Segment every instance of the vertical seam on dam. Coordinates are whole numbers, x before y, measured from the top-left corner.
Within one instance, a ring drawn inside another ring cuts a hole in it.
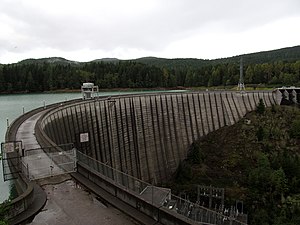
[[[175,156],[174,149],[175,149],[174,144],[174,137],[172,133],[172,128],[173,128],[171,124],[170,117],[170,111],[168,101],[169,103],[168,99],[168,95],[164,95],[164,100],[166,104],[167,121],[167,128],[169,129],[166,129],[168,133],[167,137],[168,135],[167,141],[169,144],[169,148],[171,149],[171,153],[172,161],[175,160]],[[171,167],[173,166],[171,163]]]
[[[81,102],[66,106],[62,106],[51,111],[43,118],[42,127],[44,133],[56,144],[63,144],[63,141],[73,141],[78,149],[90,156],[121,171],[146,181],[160,183],[167,180],[176,170],[180,162],[186,158],[190,144],[202,136],[221,127],[235,123],[249,111],[254,109],[261,97],[268,107],[275,102],[273,92],[250,92],[245,95],[228,92],[204,92],[192,93],[131,96],[122,96],[111,99],[99,99],[87,102]],[[83,132],[90,132],[90,143],[80,143],[79,135]]]
[[[189,115],[188,117],[190,122],[190,127],[192,139],[192,143],[193,142],[196,140],[193,127],[194,123],[193,124],[192,118],[193,118],[191,114],[191,109],[190,104],[189,95],[186,95],[187,102]]]
[[[217,94],[213,93],[213,98],[215,103],[216,117],[217,115],[216,121],[217,119],[217,124],[216,129],[219,129],[221,126],[220,117],[219,106],[216,95]]]
[[[174,132],[176,143],[176,152],[180,161],[182,158],[180,152],[180,146],[181,142],[179,142],[179,138],[176,127],[176,120],[174,112],[174,99],[172,94],[171,96],[171,100],[172,112],[173,122],[174,128]]]
[[[215,105],[215,102],[212,101],[214,101],[212,97],[211,98],[211,94],[208,95],[210,109],[212,122],[213,131],[217,129],[216,126],[216,124],[215,123],[217,114],[214,112],[215,107],[212,106]],[[212,94],[214,94],[213,92]]]
[[[201,125],[202,135],[204,136],[206,133],[204,127],[204,120],[203,113],[201,108],[200,97],[200,93],[197,94],[198,101],[198,105],[201,119]]]
[[[237,112],[237,118],[238,118],[236,122],[241,118],[243,117],[243,113],[241,111],[239,103],[238,105],[237,102],[236,95],[233,95],[233,93],[231,93],[231,97],[233,101],[234,104],[233,105],[235,109],[233,110]]]
[[[156,163],[156,168],[158,168],[158,170],[156,170],[154,168],[154,172],[157,173],[157,171],[158,171],[159,177],[160,181],[161,180],[163,176],[162,177],[162,173],[159,161],[159,156],[157,144],[157,140],[155,125],[153,109],[152,101],[152,97],[150,95],[150,103],[151,115],[152,129],[154,140],[155,152],[156,160],[155,165]],[[155,174],[154,175],[155,177]]]
[[[192,102],[194,113],[194,118],[196,127],[196,131],[197,135],[196,139],[200,138],[199,127],[199,121],[197,119],[196,107],[195,104],[194,93],[192,93]]]
[[[181,99],[182,109],[183,117],[182,115],[183,119],[184,129],[186,134],[184,138],[184,142],[185,144],[189,142],[189,138],[190,136],[188,132],[187,122],[186,119],[185,108],[183,94],[180,95]]]
[[[125,136],[124,123],[122,109],[122,103],[120,99],[119,102],[119,109],[121,125],[122,139],[121,138],[122,142],[123,150],[122,152],[120,148],[121,155],[125,156],[121,158],[123,159],[122,163],[122,165],[124,160],[125,162],[125,169],[126,170],[122,171],[127,173],[128,169],[127,158],[125,142],[126,142],[125,140]]]

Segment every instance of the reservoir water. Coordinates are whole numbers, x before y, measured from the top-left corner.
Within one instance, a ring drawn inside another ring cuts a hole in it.
[[[18,117],[22,115],[24,110],[26,112],[39,107],[42,107],[45,103],[46,105],[58,102],[79,98],[81,98],[81,93],[61,93],[52,94],[24,94],[4,95],[0,95],[0,142],[5,142],[5,135],[7,128],[7,120],[8,118],[9,124]],[[11,190],[12,182],[8,181],[4,182],[3,177],[2,165],[2,161],[0,159],[0,204],[4,201],[9,198]],[[109,96],[121,94],[127,94],[140,93],[138,92],[121,92],[100,92],[98,96]],[[156,91],[145,91],[148,92],[158,92]],[[173,92],[172,90],[168,92]]]
[[[35,108],[42,107],[45,101],[45,105],[53,103],[72,99],[81,97],[81,93],[65,93],[61,94],[24,94],[4,95],[0,95],[0,142],[5,142],[5,135],[7,128],[7,119],[9,124],[18,117],[23,114],[23,107],[25,112],[27,112]],[[4,182],[3,177],[2,165],[2,161],[0,161],[0,202],[2,202],[7,199],[8,199],[11,191],[12,181],[8,181]]]

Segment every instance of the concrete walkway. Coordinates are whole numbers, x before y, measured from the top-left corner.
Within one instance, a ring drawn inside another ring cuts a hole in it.
[[[136,224],[129,217],[112,207],[107,207],[97,200],[95,196],[90,194],[82,189],[73,181],[69,175],[66,175],[39,180],[39,184],[43,185],[41,189],[39,185],[34,184],[34,202],[30,205],[28,209],[9,222],[12,224],[22,224],[29,219],[35,217],[31,224],[39,224],[43,225],[62,224],[78,225],[93,224],[113,224],[117,225],[121,224],[130,225]],[[32,116],[23,122],[18,129],[16,135],[16,140],[22,140],[25,151],[28,150],[41,148],[35,137],[34,129],[37,122],[44,112],[44,110]],[[52,160],[45,158],[46,154],[42,156],[36,159],[25,159],[25,163],[30,161],[31,174],[38,176],[38,169],[34,168],[35,165],[47,164]],[[40,158],[43,158],[43,162],[36,163]]]
[[[125,213],[129,216],[133,218],[137,221],[137,224],[154,225],[161,225],[161,224],[145,214],[139,211],[135,208],[116,197],[111,195],[111,194],[101,188],[97,185],[81,175],[82,174],[76,173],[72,173],[71,176],[79,182],[86,187],[92,192],[96,194],[102,198],[102,201],[104,201],[114,206],[120,210],[121,211]]]
[[[33,217],[43,208],[45,204],[47,199],[46,194],[39,185],[33,183],[33,200],[32,204],[28,207],[28,209],[18,215],[10,220],[10,224],[22,224],[29,219]],[[21,124],[16,133],[15,141],[16,140],[22,140],[23,144],[23,148],[28,149],[36,148],[40,148],[40,146],[37,141],[34,134],[34,128],[37,121],[44,112],[40,112],[30,117]]]
[[[36,124],[38,120],[44,112],[45,111],[42,111],[30,117],[22,123],[18,129],[16,136],[16,140],[21,140],[23,144],[23,148],[25,148],[25,151],[29,149],[33,149],[40,148],[40,146],[37,141],[35,136],[34,129]]]
[[[23,163],[27,168],[27,175],[30,180],[33,180],[46,177],[55,174],[62,174],[64,171],[54,163],[52,161],[48,156],[48,155],[43,152],[43,150],[39,150],[41,147],[37,141],[34,131],[35,130],[35,126],[37,122],[44,112],[44,110],[32,116],[22,123],[19,128],[16,135],[16,140],[21,140],[25,151],[25,155],[22,159]],[[31,150],[36,148],[37,150]]]
[[[108,206],[99,201],[96,196],[86,191],[72,180],[68,180],[62,183],[53,185],[52,184],[43,186],[43,188],[47,194],[47,203],[43,209],[34,219],[30,224],[33,225],[73,225],[87,225],[85,224],[94,225],[100,224],[107,225],[132,225],[137,224],[132,219],[110,205]]]

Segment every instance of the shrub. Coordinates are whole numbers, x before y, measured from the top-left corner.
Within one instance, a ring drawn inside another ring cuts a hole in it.
[[[294,138],[300,138],[300,119],[297,119],[292,122],[290,132],[290,136]]]
[[[203,154],[201,154],[200,149],[200,148],[199,144],[198,144],[194,142],[195,143],[192,143],[188,152],[188,156],[187,157],[188,161],[189,161],[194,164],[200,164],[203,160]]]
[[[257,106],[257,110],[256,110],[258,114],[262,115],[263,113],[264,115],[265,109],[265,105],[262,99],[260,99],[258,105]]]
[[[261,140],[262,142],[265,136],[265,129],[261,126],[260,126],[257,131],[256,134],[257,139],[260,143]]]

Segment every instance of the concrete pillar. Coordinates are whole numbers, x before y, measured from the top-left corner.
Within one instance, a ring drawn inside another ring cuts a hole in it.
[[[205,103],[204,98],[204,93],[200,93],[199,96],[199,100],[200,106],[199,106],[202,113],[202,124],[204,132],[205,135],[209,133],[210,131],[209,125],[208,122],[208,116]]]
[[[236,108],[234,103],[232,95],[230,93],[226,93],[226,98],[228,102],[229,115],[232,115],[233,123],[231,124],[233,124],[239,120],[239,116]]]
[[[214,130],[213,127],[213,121],[211,109],[210,104],[209,93],[205,93],[203,94],[204,98],[205,106],[206,114],[207,118],[206,116],[206,123],[207,123],[209,128],[209,132],[212,132]]]
[[[282,96],[285,100],[289,100],[289,94],[287,90],[284,90],[282,94]]]
[[[291,95],[291,99],[292,97],[291,101],[296,104],[297,104],[297,94],[295,90],[292,90]]]

